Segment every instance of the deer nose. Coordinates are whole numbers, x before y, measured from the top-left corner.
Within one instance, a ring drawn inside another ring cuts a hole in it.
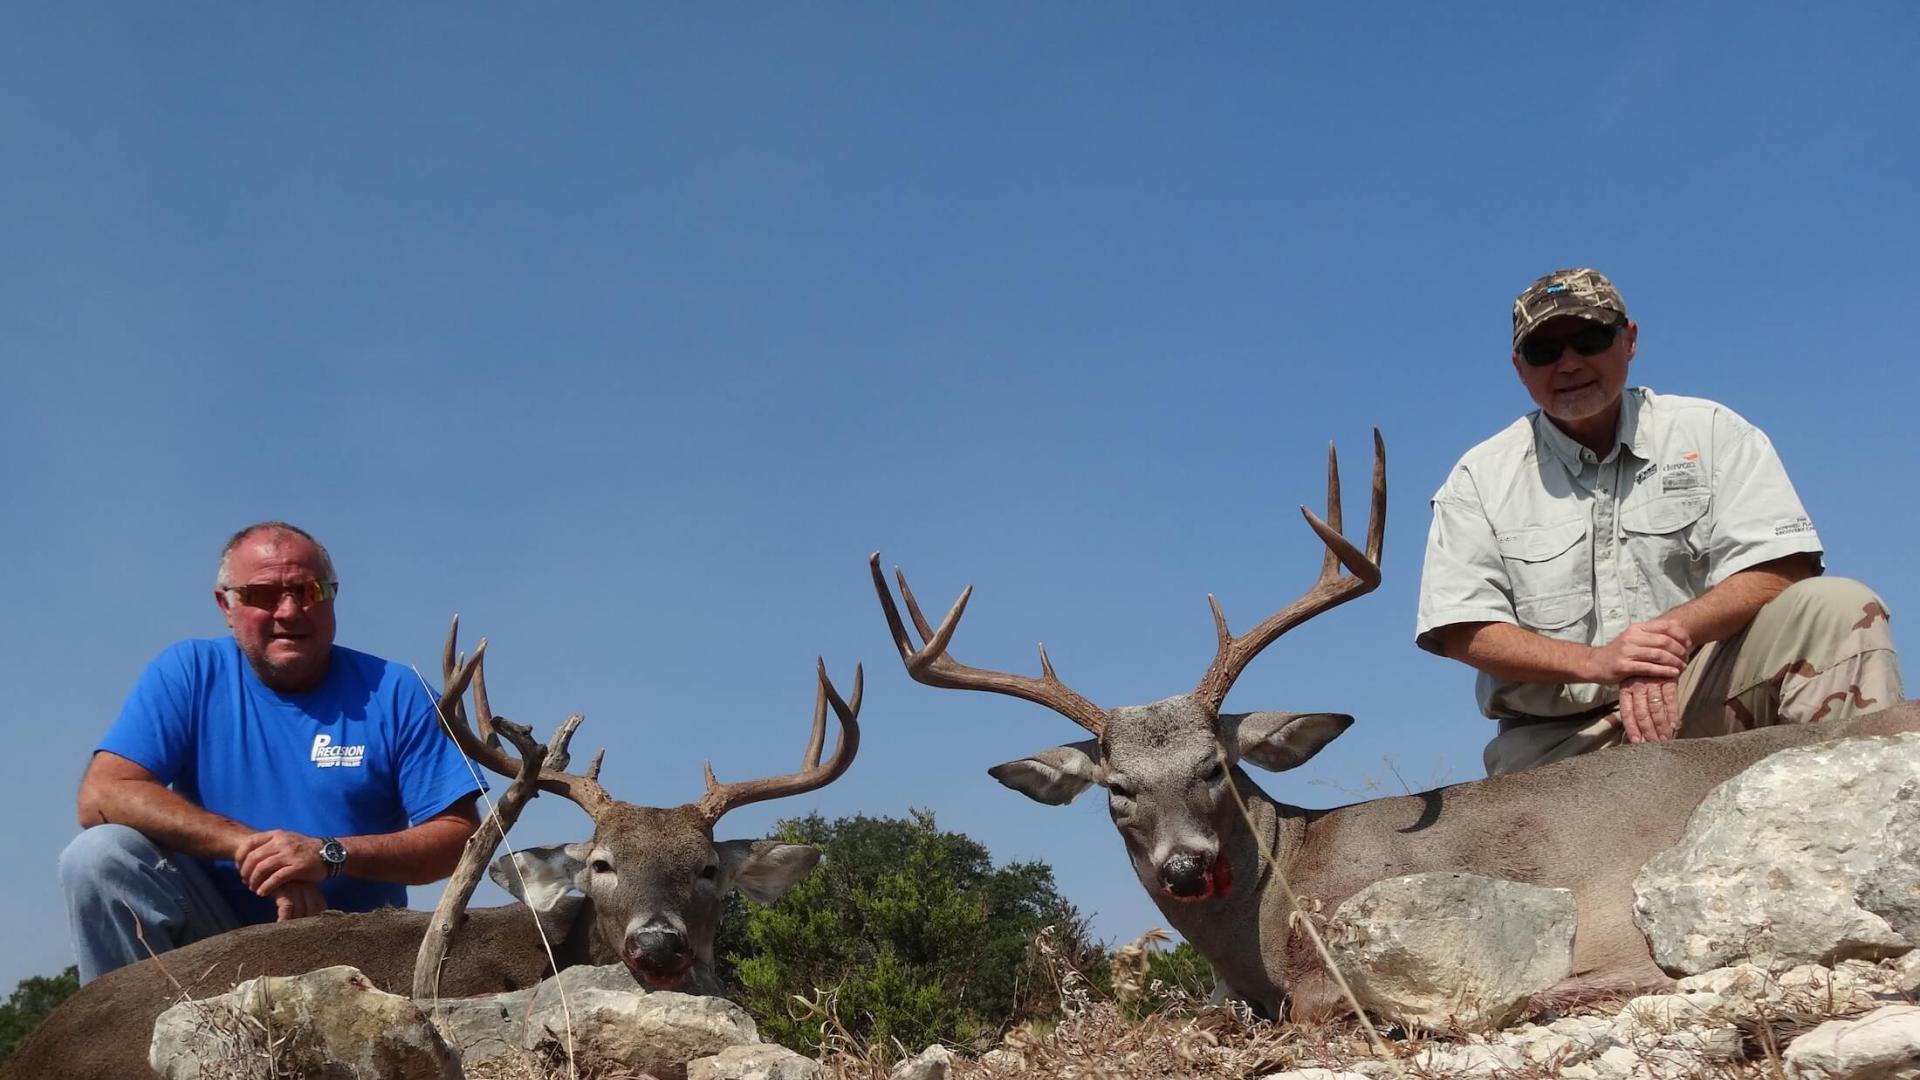
[[[1160,875],[1163,885],[1169,893],[1177,897],[1190,898],[1204,895],[1210,887],[1207,871],[1208,863],[1198,855],[1180,854],[1170,858],[1161,866]]]
[[[680,932],[667,928],[648,927],[632,933],[627,937],[624,950],[630,963],[651,971],[670,971],[684,967],[691,953],[686,939]]]

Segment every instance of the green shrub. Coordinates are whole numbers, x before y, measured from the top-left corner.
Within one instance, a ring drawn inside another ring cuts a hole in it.
[[[1042,862],[1015,862],[996,868],[985,848],[964,835],[940,831],[931,812],[913,811],[908,819],[855,816],[828,822],[816,814],[777,825],[781,839],[815,845],[826,855],[824,863],[776,904],[764,907],[735,903],[723,923],[716,948],[724,970],[767,1037],[806,1053],[822,1043],[824,1016],[800,1006],[798,999],[826,1007],[834,1019],[828,1033],[847,1036],[863,1047],[918,1049],[937,1041],[959,1044],[987,1041],[1014,1023],[1046,1014],[1058,1004],[1052,987],[1036,979],[1028,948],[1042,927],[1053,925],[1060,949],[1087,954],[1084,919],[1057,891],[1051,869]]]
[[[32,976],[21,981],[0,1010],[0,1062],[4,1062],[52,1010],[78,990],[77,967],[69,966],[58,977]]]

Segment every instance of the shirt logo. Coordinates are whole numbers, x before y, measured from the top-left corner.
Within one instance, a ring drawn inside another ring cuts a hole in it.
[[[1660,465],[1661,483],[1663,494],[1706,487],[1706,482],[1697,452],[1690,452],[1682,457],[1680,461]]]
[[[362,767],[365,750],[365,745],[345,746],[337,746],[333,744],[332,737],[324,733],[315,735],[310,757],[317,768],[348,767]]]

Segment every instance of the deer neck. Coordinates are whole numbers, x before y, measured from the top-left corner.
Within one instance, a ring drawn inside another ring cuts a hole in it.
[[[1270,952],[1277,959],[1281,950],[1265,948],[1273,926],[1284,932],[1285,912],[1284,893],[1273,880],[1274,865],[1285,871],[1305,834],[1303,812],[1272,799],[1237,765],[1231,775],[1247,811],[1243,817],[1237,804],[1230,807],[1229,823],[1221,833],[1221,852],[1233,871],[1233,885],[1226,896],[1185,902],[1163,892],[1152,877],[1142,871],[1141,880],[1170,924],[1210,961],[1216,973],[1234,992],[1272,1015],[1277,1015],[1283,987],[1280,969],[1266,959]],[[1273,856],[1272,863],[1262,854],[1263,850]]]

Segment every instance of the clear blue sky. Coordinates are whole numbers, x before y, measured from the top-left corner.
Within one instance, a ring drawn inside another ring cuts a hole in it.
[[[988,766],[1079,735],[1065,719],[1015,699],[921,688],[894,658],[863,563],[878,548],[935,608],[977,585],[954,652],[969,663],[1032,672],[1043,639],[1065,681],[1105,706],[1190,690],[1213,654],[1207,592],[1244,628],[1309,586],[1320,552],[1294,507],[1319,502],[1326,443],[1344,450],[1352,517],[1362,518],[1369,427],[1385,432],[1392,502],[1382,589],[1283,638],[1239,681],[1229,708],[1344,709],[1360,721],[1313,765],[1266,784],[1277,796],[1316,806],[1474,776],[1489,725],[1473,711],[1470,674],[1410,643],[1427,499],[1457,455],[1528,408],[1506,356],[1510,297],[1549,268],[1595,264],[1615,278],[1643,329],[1635,382],[1721,399],[1772,434],[1827,542],[1831,570],[1869,579],[1901,617],[1920,609],[1912,441],[1920,7],[1882,4],[1531,6],[1519,17],[1433,6],[770,5],[711,13],[686,7],[12,5],[0,18],[0,587],[10,783],[0,870],[0,987],[70,962],[53,871],[86,755],[146,661],[174,639],[223,632],[209,593],[218,544],[243,521],[285,516],[319,533],[341,568],[340,642],[433,668],[448,615],[488,638],[496,708],[543,731],[575,710],[617,796],[658,805],[692,800],[707,756],[724,779],[793,769],[804,743],[816,653],[845,685],[857,660],[869,672],[864,751],[845,780],[813,796],[738,811],[721,832],[756,836],[780,815],[933,811],[1004,858],[1045,858],[1103,936],[1124,939],[1158,922],[1096,795],[1048,809],[995,785]],[[565,803],[529,812],[519,843],[583,837],[585,818]]]

